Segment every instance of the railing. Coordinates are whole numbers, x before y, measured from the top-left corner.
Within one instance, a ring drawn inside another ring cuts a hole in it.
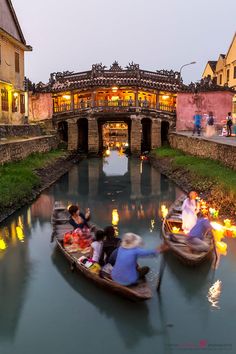
[[[103,108],[105,110],[109,109],[120,110],[136,109],[149,110],[157,110],[169,112],[175,112],[175,107],[168,105],[161,104],[157,105],[146,100],[141,101],[139,99],[137,107],[134,100],[130,99],[131,100],[118,100],[114,101],[106,100],[98,100],[93,102],[92,100],[81,101],[75,104],[71,103],[58,105],[54,106],[54,114],[67,113],[65,112],[81,111],[89,109]]]

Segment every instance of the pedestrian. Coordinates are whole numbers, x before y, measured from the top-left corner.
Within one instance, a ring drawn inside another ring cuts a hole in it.
[[[197,131],[198,136],[200,136],[201,130],[201,124],[202,116],[199,111],[195,111],[195,115],[193,117],[194,122],[194,126],[192,136],[194,136]]]
[[[227,131],[227,135],[229,138],[232,134],[232,127],[233,123],[232,116],[231,112],[228,112],[228,116],[226,118]]]
[[[209,138],[213,136],[214,134],[215,136],[215,127],[214,125],[215,119],[213,115],[213,112],[209,112],[209,116],[208,114],[206,125],[206,129],[205,136]]]

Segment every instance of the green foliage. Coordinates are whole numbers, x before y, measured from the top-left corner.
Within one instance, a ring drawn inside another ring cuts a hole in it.
[[[197,178],[202,178],[206,179],[214,184],[219,184],[221,188],[236,195],[236,172],[233,170],[224,166],[220,163],[216,161],[210,159],[200,158],[195,156],[187,155],[179,150],[173,149],[169,147],[163,147],[155,150],[156,155],[161,158],[168,157],[172,159],[174,166],[184,168]]]
[[[40,185],[40,180],[35,171],[36,170],[44,167],[57,158],[61,157],[66,153],[59,150],[55,150],[47,153],[39,153],[33,154],[24,160],[18,162],[6,164],[0,167],[0,210],[13,205],[19,201],[29,196],[32,192],[32,190]]]

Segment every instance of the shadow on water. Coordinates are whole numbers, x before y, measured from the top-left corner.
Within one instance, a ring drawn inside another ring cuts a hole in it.
[[[165,257],[166,263],[166,267],[178,285],[185,298],[189,300],[194,298],[198,296],[206,286],[207,281],[209,277],[213,277],[214,273],[211,266],[211,261],[207,261],[197,267],[193,267],[187,266],[183,264],[171,254],[166,254]]]
[[[150,319],[149,309],[146,303],[135,303],[125,299],[121,298],[116,295],[101,289],[97,288],[95,284],[86,279],[82,275],[71,272],[67,261],[56,247],[51,257],[53,263],[60,274],[71,287],[75,291],[98,309],[101,314],[113,319],[119,333],[125,343],[126,347],[131,348],[136,347],[138,342],[144,337],[149,337],[162,335],[164,331],[160,331],[151,324]]]

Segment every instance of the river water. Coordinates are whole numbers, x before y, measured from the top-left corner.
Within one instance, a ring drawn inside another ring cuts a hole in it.
[[[82,209],[90,207],[93,221],[102,226],[114,224],[120,235],[128,230],[143,235],[146,247],[154,247],[160,243],[161,214],[160,209],[163,204],[169,206],[182,192],[169,180],[148,164],[137,159],[131,159],[112,151],[110,157],[102,159],[88,159],[73,167],[70,172],[61,178],[38,198],[31,206],[21,209],[0,226],[0,354],[70,354],[75,353],[122,354],[133,353],[137,354],[166,353],[236,353],[235,325],[236,321],[236,284],[235,279],[236,253],[236,240],[228,238],[228,255],[221,258],[215,271],[209,263],[195,269],[184,267],[169,254],[166,258],[166,264],[160,296],[155,290],[161,256],[157,258],[142,259],[139,263],[149,265],[153,271],[147,276],[153,290],[153,298],[145,303],[132,303],[96,287],[79,274],[71,272],[67,262],[50,241],[51,233],[50,216],[55,200],[61,200],[68,204],[79,203]]]

